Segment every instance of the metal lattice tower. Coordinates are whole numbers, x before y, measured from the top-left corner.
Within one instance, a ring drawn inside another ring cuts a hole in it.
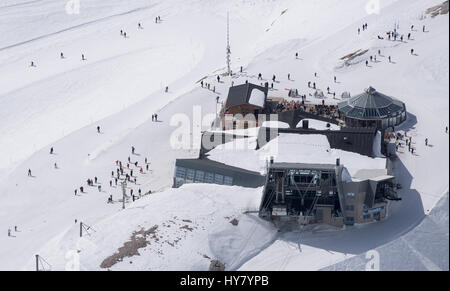
[[[227,64],[227,71],[229,76],[231,76],[231,50],[230,46],[229,29],[229,12],[227,12],[227,54],[226,58]]]

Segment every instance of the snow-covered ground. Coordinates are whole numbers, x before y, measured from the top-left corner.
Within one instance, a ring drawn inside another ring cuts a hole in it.
[[[62,0],[5,0],[0,3],[0,182],[0,258],[0,269],[33,269],[34,254],[39,254],[55,269],[66,268],[68,250],[80,250],[81,268],[96,269],[142,228],[162,236],[159,243],[153,243],[110,269],[162,269],[205,270],[210,263],[206,257],[222,259],[229,269],[280,270],[359,269],[368,249],[376,249],[392,260],[384,265],[387,269],[409,269],[393,263],[395,257],[409,256],[422,262],[411,269],[448,269],[448,261],[436,260],[440,256],[448,256],[448,248],[431,248],[423,243],[408,243],[412,252],[400,252],[404,242],[429,238],[431,243],[448,239],[448,226],[425,238],[422,227],[434,216],[428,216],[440,199],[436,213],[448,217],[449,140],[444,128],[449,124],[449,58],[449,15],[420,19],[426,9],[442,2],[438,0],[381,0],[381,13],[368,15],[365,1],[213,0],[144,0],[122,1],[81,0],[80,14],[67,15]],[[271,226],[250,215],[242,215],[242,210],[257,208],[260,191],[256,190],[198,185],[171,190],[174,160],[179,157],[196,157],[197,150],[178,150],[170,146],[171,135],[175,128],[170,122],[173,115],[182,113],[192,120],[194,105],[201,105],[202,114],[216,114],[216,95],[224,102],[232,79],[224,77],[218,84],[214,75],[225,72],[226,11],[230,11],[233,72],[244,66],[244,72],[233,77],[235,85],[248,81],[258,84],[258,72],[269,80],[275,73],[278,81],[268,95],[286,97],[290,87],[308,96],[307,102],[316,102],[306,82],[313,81],[324,93],[329,85],[336,98],[326,94],[326,103],[337,103],[343,91],[358,94],[369,86],[405,102],[409,113],[407,124],[402,127],[412,138],[417,153],[401,152],[394,170],[403,186],[402,201],[391,205],[388,219],[379,223],[339,230],[321,229],[275,233]],[[117,159],[125,163],[128,157],[142,165],[146,156],[151,166],[141,174],[132,164],[138,184],[129,183],[127,191],[158,192],[127,205],[127,210],[121,211],[119,187],[108,185]],[[394,23],[398,23],[400,33],[406,35],[413,23],[412,40],[398,41],[379,40],[376,36],[394,28]],[[93,227],[96,231],[80,240],[76,239],[77,227],[75,219]],[[360,49],[369,52],[343,67],[341,58]],[[86,179],[97,176],[103,192],[86,185]],[[216,87],[216,93],[199,87],[198,81],[203,78]],[[383,53],[366,68],[364,61],[379,50]],[[234,227],[226,217],[239,219],[240,232],[233,233]],[[19,231],[8,237],[6,231],[16,225]],[[74,194],[74,190],[83,185],[88,193]],[[179,236],[184,236],[176,248],[170,246]],[[159,249],[164,253],[153,260],[146,260],[147,255],[153,258]],[[368,30],[357,33],[357,29],[367,22]],[[152,113],[158,113],[159,122],[151,122]],[[116,204],[105,203],[111,193]],[[429,138],[431,146],[425,147],[424,138]],[[136,155],[130,154],[131,146],[136,146]],[[182,219],[193,221],[185,228]],[[163,20],[156,25],[155,19],[159,14]],[[120,35],[121,29],[127,32],[127,39]],[[55,154],[49,155],[50,146],[55,148]],[[28,168],[32,170],[33,177],[27,177]],[[101,126],[101,135],[96,132],[96,126]],[[210,215],[215,222],[206,220]]]

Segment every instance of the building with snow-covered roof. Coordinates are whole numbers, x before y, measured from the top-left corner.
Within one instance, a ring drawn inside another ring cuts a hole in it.
[[[370,86],[364,93],[360,94],[338,104],[338,108],[340,116],[345,122],[346,126],[353,127],[371,127],[383,130],[392,127],[398,126],[406,120],[406,107],[404,103],[392,97],[390,97],[379,92]]]
[[[227,99],[221,112],[223,124],[225,124],[224,115],[230,115],[235,116],[239,115],[241,116],[232,120],[233,124],[233,128],[237,128],[258,127],[258,118],[260,114],[266,113],[265,111],[268,93],[268,87],[263,87],[249,83],[246,83],[241,85],[230,87]],[[253,125],[249,125],[250,123],[254,123]]]

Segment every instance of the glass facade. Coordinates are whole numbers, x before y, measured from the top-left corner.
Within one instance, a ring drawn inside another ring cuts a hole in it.
[[[174,186],[177,188],[186,183],[200,183],[215,184],[233,186],[233,178],[229,176],[225,176],[217,173],[205,172],[200,170],[190,169],[182,167],[177,166],[175,169],[175,182]]]

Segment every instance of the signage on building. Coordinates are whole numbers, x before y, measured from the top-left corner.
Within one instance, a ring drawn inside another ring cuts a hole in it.
[[[380,207],[367,210],[365,210],[362,212],[366,215],[368,214],[377,213],[383,211],[385,208],[385,206],[382,206]]]

